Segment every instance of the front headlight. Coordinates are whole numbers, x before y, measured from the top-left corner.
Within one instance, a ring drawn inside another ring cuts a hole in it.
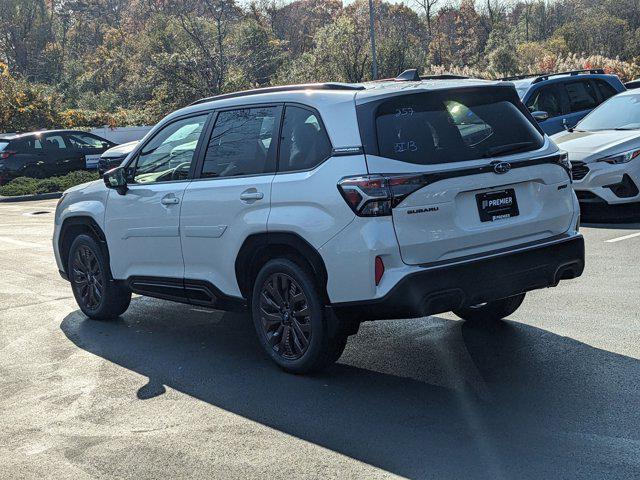
[[[611,164],[621,164],[629,162],[640,155],[640,149],[635,149],[623,153],[604,158],[597,160],[600,162],[605,162]]]

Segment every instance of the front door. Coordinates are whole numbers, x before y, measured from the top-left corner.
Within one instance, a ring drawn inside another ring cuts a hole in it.
[[[259,106],[261,107],[226,110],[219,112],[207,145],[203,160],[196,172],[196,177],[188,186],[185,192],[181,215],[181,231],[186,279],[199,281],[214,287],[212,293],[222,293],[239,298],[240,293],[236,279],[235,262],[239,250],[244,240],[251,234],[266,232],[270,207],[271,185],[275,171],[275,161],[281,112],[281,106]],[[194,294],[188,288],[187,295]],[[190,298],[197,302],[200,298]]]
[[[105,230],[111,254],[110,261],[113,276],[117,279],[127,279],[134,276],[159,277],[181,279],[184,273],[179,230],[179,221],[184,191],[189,183],[191,165],[200,147],[200,138],[209,114],[200,114],[171,122],[158,131],[142,148],[127,167],[128,191],[123,195],[111,189],[107,204]]]

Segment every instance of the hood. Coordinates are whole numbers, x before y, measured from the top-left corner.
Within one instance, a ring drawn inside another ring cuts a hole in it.
[[[566,151],[569,156],[569,160],[583,161],[588,163],[604,157],[620,153],[640,146],[640,130],[604,130],[600,131],[583,131],[561,132],[552,136],[552,140],[557,144],[559,148]]]
[[[118,145],[107,150],[102,154],[102,158],[109,158],[120,157],[129,154],[135,148],[139,141],[134,141]]]
[[[104,185],[104,181],[100,179],[77,185],[71,187],[63,192],[64,194],[65,195],[69,193],[76,192],[86,189],[88,187],[92,187],[92,189],[100,188]]]

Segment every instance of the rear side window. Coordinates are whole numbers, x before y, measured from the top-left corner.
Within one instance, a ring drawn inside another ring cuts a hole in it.
[[[527,101],[526,105],[531,112],[540,111],[547,112],[550,118],[562,115],[562,105],[560,95],[555,85],[551,85],[539,88],[539,89],[533,93]]]
[[[587,80],[580,81],[569,82],[564,85],[569,99],[570,108],[571,112],[577,112],[595,108],[598,104],[597,96],[593,85]]]
[[[279,171],[291,171],[311,169],[318,165],[331,155],[331,143],[317,115],[311,110],[295,106],[287,106],[285,112],[279,162]]]
[[[607,82],[603,80],[599,79],[595,79],[594,82],[602,97],[603,101],[617,94],[618,93],[613,86],[612,86]]]
[[[0,141],[0,152],[1,152],[6,149],[9,144],[9,142],[5,141]]]
[[[379,153],[381,156],[410,163],[426,165],[455,162],[502,155],[536,149],[542,147],[543,137],[516,104],[516,92],[490,89],[472,91],[450,91],[412,94],[395,97],[380,104],[377,111],[375,120]]]
[[[281,107],[259,107],[225,111],[221,112],[218,116],[207,148],[201,177],[209,178],[252,175],[275,172],[275,151],[277,142],[274,136],[280,120]]]

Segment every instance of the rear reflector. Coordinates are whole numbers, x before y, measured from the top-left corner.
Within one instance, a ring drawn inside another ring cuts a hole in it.
[[[381,257],[377,256],[375,258],[375,282],[376,286],[378,286],[381,280],[385,270],[384,264]]]

